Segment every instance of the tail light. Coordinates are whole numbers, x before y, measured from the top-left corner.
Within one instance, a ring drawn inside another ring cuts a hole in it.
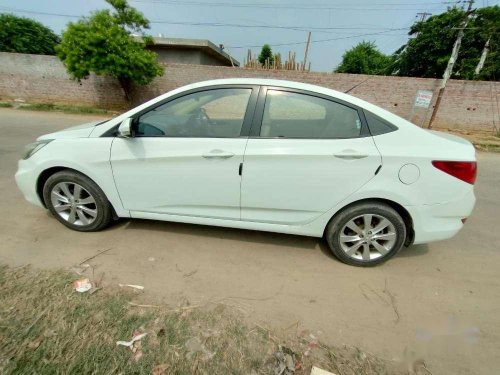
[[[442,171],[450,175],[463,181],[473,185],[476,181],[477,169],[477,162],[448,161],[432,161],[433,166]]]

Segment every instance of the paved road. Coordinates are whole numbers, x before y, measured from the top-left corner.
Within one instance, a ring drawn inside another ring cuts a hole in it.
[[[479,154],[478,202],[474,213],[461,233],[452,240],[406,249],[388,263],[373,269],[352,268],[332,259],[321,240],[305,237],[161,222],[133,220],[123,221],[103,232],[84,234],[67,230],[44,211],[25,202],[15,186],[13,177],[22,147],[39,135],[91,120],[83,116],[0,109],[0,262],[15,265],[30,263],[37,267],[69,267],[100,250],[112,247],[110,252],[95,259],[96,272],[105,272],[106,283],[124,282],[144,285],[149,295],[174,305],[184,298],[200,303],[223,299],[237,305],[248,314],[249,321],[258,321],[276,328],[288,327],[299,321],[300,327],[315,330],[322,340],[334,344],[346,343],[388,358],[404,358],[404,351],[425,358],[434,374],[490,374],[498,371],[500,364],[498,349],[500,341],[500,290],[499,286],[500,244],[499,214],[500,210],[500,154]]]

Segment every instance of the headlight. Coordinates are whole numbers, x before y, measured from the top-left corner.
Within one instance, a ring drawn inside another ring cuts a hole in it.
[[[29,158],[38,151],[52,141],[52,139],[47,139],[49,140],[43,140],[37,141],[26,146],[24,152],[22,159],[24,159],[25,160]]]

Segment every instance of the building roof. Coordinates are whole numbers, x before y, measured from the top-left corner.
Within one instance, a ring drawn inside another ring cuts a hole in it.
[[[221,61],[228,65],[240,66],[240,63],[234,58],[210,41],[205,39],[198,39],[176,38],[153,37],[154,45],[153,43],[154,48],[166,48],[173,47],[189,49],[199,49]]]

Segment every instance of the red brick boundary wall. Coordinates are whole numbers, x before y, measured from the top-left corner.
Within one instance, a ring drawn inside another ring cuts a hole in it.
[[[153,83],[145,87],[137,87],[134,94],[134,103],[137,104],[180,86],[199,81],[222,78],[238,77],[284,79],[319,85],[342,91],[359,84],[350,94],[378,105],[418,124],[427,123],[431,113],[422,109],[412,110],[417,90],[430,90],[436,93],[439,80],[433,79],[322,73],[309,73],[293,71],[272,71],[215,66],[174,64],[167,64],[165,68],[165,75],[156,79]],[[0,53],[0,100],[22,99],[28,102],[42,102],[64,104],[85,105],[118,110],[128,108],[122,90],[115,80],[105,77],[97,77],[93,75],[79,83],[70,79],[61,63],[56,57],[50,56],[8,53]],[[449,80],[434,127],[470,129],[489,131],[500,127],[500,82]]]

